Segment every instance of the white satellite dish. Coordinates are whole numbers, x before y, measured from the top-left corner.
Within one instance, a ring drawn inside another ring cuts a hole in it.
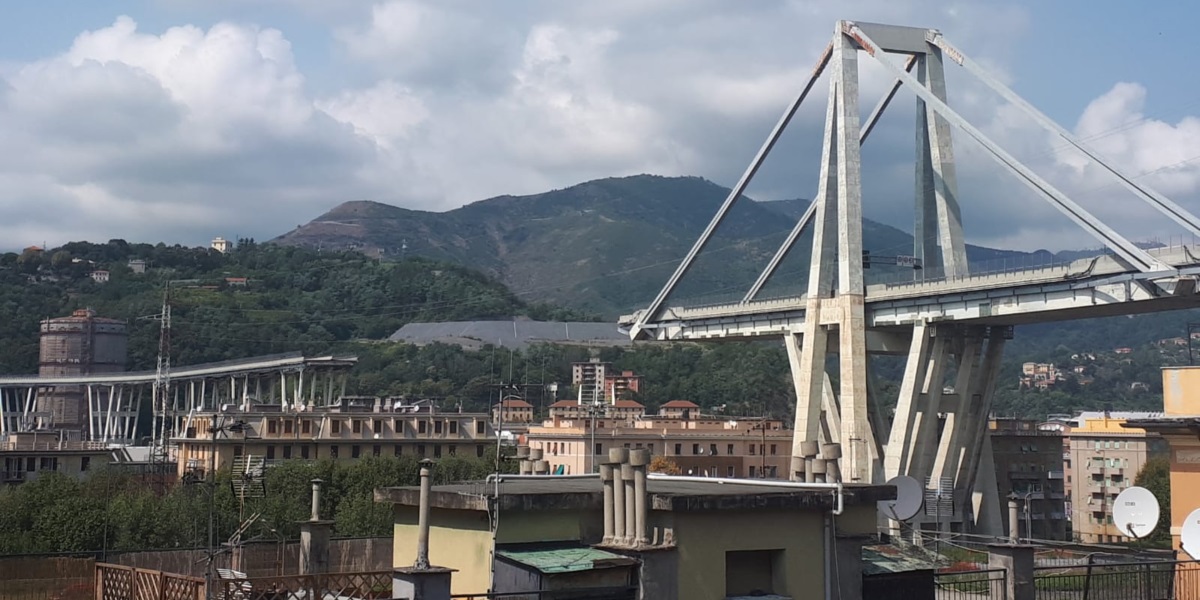
[[[1181,548],[1191,556],[1195,558],[1194,552],[1200,553],[1200,520],[1200,509],[1195,509],[1186,518],[1182,526],[1180,540]]]
[[[887,500],[878,502],[878,509],[885,517],[901,521],[912,519],[921,509],[924,498],[922,487],[918,481],[912,477],[901,475],[888,480],[886,485],[896,486],[897,494],[896,500]]]
[[[1126,536],[1140,539],[1150,534],[1158,524],[1160,509],[1157,499],[1150,491],[1142,487],[1130,487],[1119,494],[1114,502],[1112,513],[1114,525]]]

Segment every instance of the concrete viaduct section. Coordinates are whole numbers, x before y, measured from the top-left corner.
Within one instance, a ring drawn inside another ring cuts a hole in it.
[[[165,375],[156,371],[133,372],[46,378],[35,375],[0,377],[0,433],[54,429],[50,412],[38,405],[46,399],[68,393],[81,394],[86,405],[88,424],[83,436],[91,441],[121,444],[137,443],[136,436],[143,399],[151,399],[154,443],[160,443],[185,428],[188,418],[196,412],[226,409],[248,411],[258,405],[275,405],[284,410],[304,410],[331,404],[344,394],[346,374],[357,361],[353,357],[277,355],[175,368]]]
[[[840,481],[878,483],[905,474],[943,492],[952,485],[953,512],[935,517],[962,529],[999,535],[999,498],[985,430],[1004,346],[1016,324],[1200,307],[1196,284],[1200,269],[1200,247],[1182,246],[1146,250],[1127,240],[994,143],[946,104],[945,63],[959,64],[1048,130],[1091,158],[1142,201],[1196,235],[1200,222],[1181,207],[1114,167],[984,71],[935,30],[839,21],[832,40],[817,62],[800,94],[790,105],[700,238],[647,309],[621,318],[621,326],[635,340],[720,340],[782,338],[787,350],[797,398],[792,478],[802,479],[805,462],[819,444],[839,443]],[[672,292],[742,194],[821,74],[829,73],[829,89],[818,186],[813,202],[740,302],[689,308],[668,305]],[[984,275],[971,273],[966,259],[951,130],[977,140],[989,156],[1105,246],[1106,254],[1068,264]],[[901,85],[917,95],[913,262],[924,267],[922,276],[907,283],[864,284],[860,147]],[[758,299],[759,292],[805,229],[813,231],[807,293],[793,297]],[[872,355],[905,356],[907,362],[890,424],[869,382]],[[863,124],[859,119],[858,60],[863,54],[879,63],[896,81]],[[825,369],[836,354],[838,389]],[[914,524],[932,523],[934,516],[919,516]],[[902,66],[893,62],[893,54],[908,57]]]

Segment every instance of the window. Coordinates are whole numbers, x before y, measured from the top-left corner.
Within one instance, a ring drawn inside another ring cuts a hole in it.
[[[434,433],[438,435],[443,434],[443,422],[439,420],[434,422]]]
[[[674,454],[677,455],[681,455],[682,453],[682,446],[680,443],[676,443],[675,445],[674,443]]]
[[[771,594],[786,594],[789,590],[783,589],[782,572],[784,550],[751,550],[749,551],[726,551],[725,556],[726,589],[724,593],[726,597]],[[777,570],[781,577],[776,577]]]
[[[56,471],[58,466],[58,459],[53,457],[42,457],[40,463],[40,470],[45,471]]]
[[[284,424],[284,434],[293,434],[294,430],[294,422],[290,420],[285,420],[283,426]]]
[[[453,435],[458,434],[458,425],[459,425],[457,421],[449,421],[449,433]]]
[[[339,458],[339,446],[334,445],[330,447],[330,458],[335,459]]]
[[[283,459],[292,459],[292,445],[287,445],[282,447],[282,455]]]
[[[640,449],[643,448],[643,444],[641,443],[636,443],[635,446],[636,449]]]
[[[81,471],[88,471],[90,466],[90,457],[85,456],[81,458]]]
[[[306,445],[302,445],[300,448],[300,452],[301,458],[306,460],[310,458],[310,447]]]
[[[718,454],[717,447],[718,446],[714,443],[715,444],[710,444],[710,450],[709,448],[710,455],[714,456]]]
[[[599,455],[603,454],[603,444],[601,443],[597,443],[595,444],[594,453],[595,455]]]
[[[728,466],[727,473],[727,477],[731,478],[735,476],[734,470],[734,466]]]
[[[435,444],[433,448],[434,448],[434,457],[436,458],[440,458],[442,454],[442,446],[439,444]]]
[[[352,422],[352,430],[353,434],[361,434],[362,430],[362,420],[353,419]]]
[[[647,447],[650,454],[653,455],[654,451],[654,444],[650,442]]]
[[[485,429],[486,425],[484,421],[478,419],[475,423],[475,431],[477,435],[481,435],[485,434]]]
[[[377,457],[381,456],[381,445],[377,444],[372,446],[372,456]]]
[[[727,455],[733,455],[734,453],[734,445],[732,444],[727,444]]]
[[[351,458],[359,458],[361,455],[361,447],[358,445],[352,445],[351,450]]]
[[[777,453],[777,445],[775,444],[771,444],[770,447],[770,454],[772,455],[776,455]]]
[[[373,433],[376,434],[381,434],[383,429],[383,421],[380,419],[374,419],[372,423]]]
[[[311,434],[311,426],[312,424],[310,420],[305,419],[301,421],[301,434]]]
[[[476,447],[476,453],[477,457],[483,457],[485,452],[485,446],[479,443]]]
[[[405,430],[405,424],[404,419],[396,418],[393,424],[394,433],[398,434],[403,434]]]
[[[693,455],[701,455],[700,446],[698,443],[694,443],[693,446],[692,451]]]
[[[340,419],[332,419],[331,422],[331,433],[335,435],[340,434],[341,430],[341,426],[342,424]]]
[[[277,422],[273,419],[269,419],[267,428],[268,434],[277,434]]]
[[[403,455],[403,445],[401,444],[396,444],[394,448],[394,456],[399,457]]]
[[[754,478],[755,476],[756,471],[754,465],[750,465],[748,473],[750,478]]]
[[[448,448],[448,453],[451,457],[456,455],[456,446],[454,445],[449,445]]]
[[[32,457],[28,457],[26,460],[26,472],[35,472],[37,469],[37,465],[36,458]]]
[[[233,454],[235,458],[242,456],[244,452],[243,446],[239,444],[240,445],[235,445],[233,450]]]
[[[426,454],[425,445],[423,444],[418,444],[416,447],[418,457],[419,456],[424,457]]]
[[[275,458],[275,446],[270,445],[266,447],[266,459],[271,460]]]
[[[624,442],[623,447],[627,449],[630,448],[630,443],[625,443]],[[698,453],[698,452],[699,451],[695,452]]]
[[[754,444],[750,444],[749,447],[749,454],[752,456],[756,455],[756,449],[758,447]]]
[[[418,434],[426,434],[428,429],[428,423],[422,420],[418,422]]]

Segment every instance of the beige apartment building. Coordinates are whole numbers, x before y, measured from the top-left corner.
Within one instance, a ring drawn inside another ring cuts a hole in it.
[[[270,461],[292,459],[315,460],[325,459],[352,460],[370,456],[409,456],[438,458],[450,456],[483,457],[488,448],[495,446],[495,431],[487,414],[442,412],[429,405],[388,407],[376,402],[374,407],[337,408],[307,412],[282,411],[277,407],[261,407],[250,412],[199,413],[187,420],[181,436],[174,438],[179,475],[202,472],[209,468],[215,445],[217,470],[231,464],[235,458],[251,455]],[[210,430],[215,421],[219,429],[215,442]]]
[[[727,417],[721,418],[693,413],[687,418],[672,416],[599,416],[593,417],[579,409],[563,405],[543,424],[530,427],[526,438],[530,447],[541,449],[553,472],[565,474],[590,473],[609,449],[619,447],[648,449],[652,456],[665,458],[678,467],[682,474],[722,477],[781,478],[786,476],[793,436],[780,420]]]
[[[1132,486],[1137,475],[1149,458],[1168,455],[1167,442],[1157,434],[1139,428],[1123,427],[1127,420],[1155,418],[1161,413],[1133,412],[1084,412],[1076,417],[1068,434],[1070,447],[1072,524],[1075,539],[1085,543],[1109,543],[1130,541],[1113,524],[1112,509],[1115,498],[1119,493]]]
[[[45,472],[57,472],[73,477],[81,477],[90,471],[112,464],[114,457],[114,451],[101,442],[80,441],[76,432],[62,431],[41,432],[13,432],[0,436],[0,462],[3,466],[3,478],[0,485],[15,485],[34,480]]]

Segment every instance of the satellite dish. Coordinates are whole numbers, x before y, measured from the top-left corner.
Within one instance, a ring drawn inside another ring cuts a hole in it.
[[[1180,545],[1182,549],[1194,558],[1193,552],[1200,548],[1200,509],[1195,509],[1186,518],[1181,529]]]
[[[885,484],[895,486],[897,491],[897,499],[878,502],[878,509],[885,517],[901,521],[911,519],[920,511],[923,501],[923,491],[919,482],[912,477],[901,475],[891,479]]]
[[[1157,525],[1160,514],[1160,509],[1156,498],[1150,491],[1142,487],[1130,487],[1119,494],[1115,500],[1112,511],[1113,521],[1117,528],[1125,536],[1139,539],[1145,537],[1151,533]],[[1196,532],[1200,536],[1200,528]]]

